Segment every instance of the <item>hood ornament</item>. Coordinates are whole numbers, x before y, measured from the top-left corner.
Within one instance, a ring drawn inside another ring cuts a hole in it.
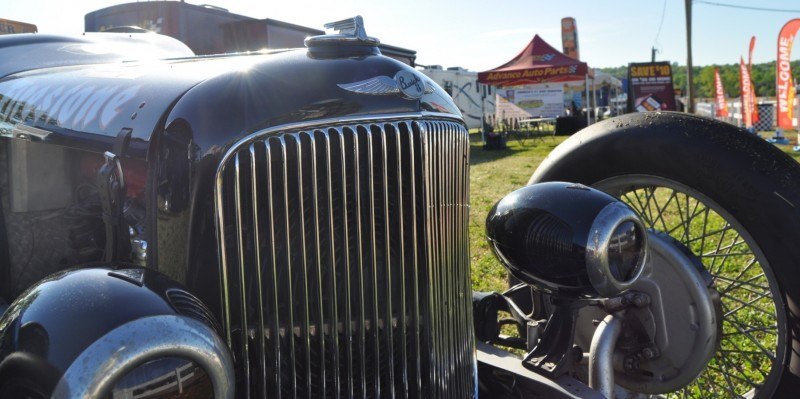
[[[425,77],[421,76],[418,72],[404,69],[397,72],[393,78],[383,75],[356,82],[339,84],[337,85],[342,89],[357,93],[371,95],[398,95],[404,98],[413,100],[421,98],[425,94],[429,94],[434,92],[435,88]]]
[[[335,31],[335,33],[315,36],[305,39],[305,44],[308,48],[323,45],[332,45],[339,44],[376,46],[381,42],[376,38],[367,35],[364,26],[364,22],[362,16],[355,16],[355,17],[325,24],[325,28]]]

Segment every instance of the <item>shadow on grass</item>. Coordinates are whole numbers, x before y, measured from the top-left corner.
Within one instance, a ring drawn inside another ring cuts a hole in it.
[[[511,146],[501,150],[484,150],[480,133],[470,133],[470,142],[471,146],[470,151],[470,165],[476,165],[488,162],[492,162],[515,154],[525,150],[525,149],[520,146]]]
[[[508,148],[501,150],[484,150],[482,143],[473,143],[471,148],[470,157],[470,165],[477,165],[488,162],[491,162],[510,156],[525,150],[518,148]]]

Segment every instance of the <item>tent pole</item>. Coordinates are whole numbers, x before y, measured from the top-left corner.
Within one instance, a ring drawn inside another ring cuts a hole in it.
[[[595,77],[592,77],[592,92],[593,108],[592,108],[594,112],[594,122],[596,123],[599,119],[597,114],[598,102],[597,92],[596,81]]]
[[[485,99],[487,95],[487,88],[484,84],[481,91],[481,100],[482,98],[481,107],[482,114],[481,119],[481,135],[484,147],[486,144],[486,131],[485,126],[486,128],[485,116],[486,118],[485,111]],[[477,81],[476,84],[480,84]]]
[[[589,108],[589,103],[590,99],[589,94],[589,85],[588,72],[585,76],[585,81],[586,99],[585,106],[586,110],[586,114],[587,126],[589,126],[591,122],[590,123]]]

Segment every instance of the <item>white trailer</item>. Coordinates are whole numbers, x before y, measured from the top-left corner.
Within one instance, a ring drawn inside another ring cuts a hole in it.
[[[493,87],[477,83],[477,72],[472,72],[460,67],[452,67],[445,69],[438,65],[425,66],[421,72],[430,78],[448,92],[461,112],[469,128],[481,128],[481,119],[483,115],[493,115],[495,111],[495,101]]]

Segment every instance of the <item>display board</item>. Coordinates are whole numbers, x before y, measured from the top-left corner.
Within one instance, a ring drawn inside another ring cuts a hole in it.
[[[532,87],[509,89],[497,89],[496,114],[498,119],[519,118],[546,117],[555,117],[564,115],[564,88],[560,85],[554,85],[550,87]]]
[[[675,97],[670,62],[654,62],[652,63],[633,63],[629,64],[628,73],[628,112],[667,111],[676,111]]]

